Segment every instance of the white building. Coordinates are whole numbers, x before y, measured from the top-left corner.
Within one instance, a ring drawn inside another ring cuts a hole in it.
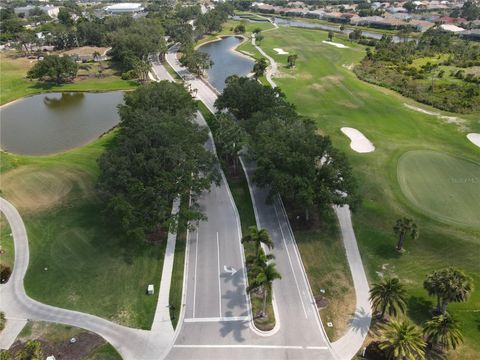
[[[141,3],[118,3],[105,7],[105,11],[110,14],[117,14],[132,13],[136,13],[141,12],[145,9]]]
[[[28,17],[31,11],[36,8],[40,9],[40,10],[48,15],[53,18],[57,18],[59,11],[59,7],[52,5],[36,6],[30,5],[26,5],[28,6],[14,8],[14,12],[18,15],[23,13],[26,17]]]
[[[443,24],[439,26],[443,29],[443,30],[455,33],[459,33],[465,31],[465,29],[452,24]]]

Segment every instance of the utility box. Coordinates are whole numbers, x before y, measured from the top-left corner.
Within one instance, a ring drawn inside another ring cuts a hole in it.
[[[149,284],[147,288],[147,295],[153,295],[154,293],[154,286],[153,284]]]

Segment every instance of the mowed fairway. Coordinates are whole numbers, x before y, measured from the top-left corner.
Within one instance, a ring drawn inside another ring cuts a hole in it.
[[[94,191],[95,182],[98,175],[97,159],[114,137],[114,131],[84,147],[56,155],[40,157],[17,156],[1,153],[1,194],[17,207],[25,222],[29,238],[30,262],[25,281],[26,293],[36,300],[60,307],[94,314],[128,326],[149,329],[153,318],[158,292],[153,296],[146,296],[147,284],[160,284],[165,242],[155,245],[131,241],[123,236],[103,212],[104,206]]]
[[[464,163],[455,165],[455,161],[477,162],[480,157],[480,149],[468,141],[465,136],[467,132],[480,132],[480,114],[446,114],[461,117],[460,125],[450,124],[438,117],[424,114],[405,107],[405,103],[432,111],[439,111],[400,96],[394,92],[358,80],[352,70],[352,66],[363,58],[365,51],[363,46],[351,43],[346,39],[335,34],[333,41],[345,44],[349,49],[338,48],[321,42],[327,39],[327,33],[323,31],[294,28],[282,28],[265,33],[261,47],[279,63],[280,74],[275,81],[300,113],[315,120],[321,132],[330,136],[334,144],[346,153],[353,167],[363,198],[363,204],[353,216],[354,225],[362,256],[370,281],[377,281],[380,274],[399,277],[409,291],[408,316],[420,325],[430,317],[429,311],[435,300],[427,295],[422,286],[426,273],[451,265],[464,269],[473,278],[477,289],[466,303],[449,305],[449,309],[462,323],[466,343],[450,356],[455,359],[473,359],[480,353],[480,311],[480,217],[478,212],[469,214],[474,208],[471,202],[460,201],[455,205],[463,214],[468,214],[469,226],[442,221],[407,198],[402,192],[397,176],[398,163],[403,154],[418,150],[428,150],[446,154],[454,160],[445,171],[446,176],[461,177],[471,176],[469,170],[464,170]],[[420,237],[414,241],[406,240],[406,252],[400,257],[394,248],[395,240],[392,229],[396,219],[403,216],[413,217],[420,228]],[[350,149],[350,140],[340,132],[340,127],[353,127],[362,132],[375,146],[375,151],[367,154],[358,154]],[[286,56],[277,55],[273,48],[280,48],[299,56],[295,68],[286,69]],[[462,199],[479,197],[473,185],[467,189],[460,190]],[[311,250],[311,244],[305,245],[299,241],[300,252],[307,253]],[[425,199],[416,196],[416,200],[428,209],[435,205],[425,203]],[[422,169],[426,176],[436,176],[431,164],[429,169]]]
[[[418,208],[431,216],[447,222],[470,226],[478,226],[480,211],[480,166],[475,163],[457,158],[441,153],[430,151],[412,151],[405,153],[398,161],[398,178],[401,189],[407,198]]]

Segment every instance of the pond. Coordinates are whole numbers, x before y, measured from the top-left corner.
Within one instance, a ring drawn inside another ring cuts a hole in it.
[[[17,154],[30,155],[46,155],[71,149],[86,144],[111,129],[119,123],[119,118],[116,107],[123,101],[123,91],[104,93],[53,93],[37,95],[25,98],[3,107],[0,111],[0,128],[1,149]]]
[[[234,50],[235,47],[242,42],[242,38],[231,36],[224,37],[220,40],[204,44],[198,50],[209,55],[214,64],[208,71],[207,78],[210,84],[220,91],[222,91],[225,87],[225,79],[231,75],[246,76],[252,72],[254,61],[247,56],[239,53]]]

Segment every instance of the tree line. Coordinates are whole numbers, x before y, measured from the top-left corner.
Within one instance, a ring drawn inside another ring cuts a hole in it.
[[[433,28],[426,31],[417,42],[413,41],[393,42],[392,36],[384,35],[381,40],[369,40],[365,42],[359,31],[350,34],[351,40],[374,46],[366,48],[366,57],[353,69],[358,77],[369,82],[388,87],[416,100],[444,110],[455,112],[471,112],[480,109],[480,93],[477,76],[473,73],[467,77],[458,77],[459,81],[452,79],[448,79],[442,66],[454,66],[458,68],[467,69],[480,65],[480,45],[459,38],[454,35],[439,28]],[[413,61],[424,58],[433,59],[422,66],[415,66]],[[409,33],[404,31],[399,36],[406,39]]]
[[[278,88],[274,89],[262,85],[253,79],[233,76],[226,80],[227,86],[214,105],[221,111],[227,109],[232,116],[230,120],[232,128],[240,126],[243,130],[248,147],[249,155],[255,158],[257,165],[254,180],[261,186],[270,186],[272,197],[279,193],[292,208],[303,209],[307,221],[311,209],[327,207],[331,205],[350,205],[353,209],[359,204],[359,198],[351,168],[345,155],[333,146],[329,137],[320,135],[313,121],[298,114],[293,105],[287,102],[284,95]],[[238,146],[224,144],[220,145],[230,149],[227,159],[231,161],[237,155],[232,152],[238,151]],[[240,136],[230,140],[238,143]],[[240,134],[239,130],[232,132]],[[222,118],[226,115],[218,115]]]
[[[151,61],[159,56],[160,61],[164,59],[167,48],[166,38],[181,43],[182,61],[193,73],[200,74],[211,65],[211,61],[206,54],[201,53],[194,49],[195,41],[206,34],[221,31],[222,25],[233,12],[233,7],[229,4],[219,4],[212,10],[202,15],[199,5],[189,6],[173,5],[168,2],[157,2],[149,5],[149,12],[146,18],[134,19],[131,15],[111,16],[99,18],[91,14],[82,14],[77,8],[62,7],[58,16],[58,22],[53,22],[49,17],[43,20],[41,25],[33,31],[25,28],[27,22],[16,15],[11,8],[0,9],[2,40],[15,40],[20,49],[30,54],[35,46],[46,45],[53,45],[57,51],[83,46],[111,47],[109,54],[114,62],[119,66],[124,79],[135,79],[146,80],[151,66]],[[45,35],[40,38],[34,34],[39,31]],[[78,20],[73,20],[73,14],[79,16]],[[193,27],[187,22],[194,21]]]
[[[124,104],[119,107],[120,121],[117,136],[99,159],[100,174],[96,187],[99,195],[106,205],[106,210],[112,220],[117,222],[124,234],[133,240],[143,240],[147,237],[156,238],[163,231],[176,224],[178,219],[178,214],[171,214],[173,200],[180,196],[190,196],[192,206],[183,214],[185,221],[200,220],[203,215],[196,204],[199,195],[210,188],[212,182],[218,182],[219,175],[214,156],[203,147],[208,137],[207,130],[194,123],[193,118],[196,107],[189,93],[179,84],[163,81],[158,83],[149,83],[124,96]]]

